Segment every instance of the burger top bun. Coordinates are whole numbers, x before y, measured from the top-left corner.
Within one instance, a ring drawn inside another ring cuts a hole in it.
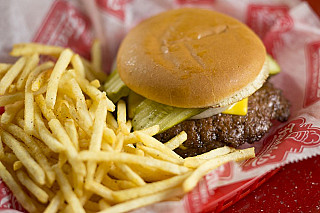
[[[266,57],[265,47],[259,38],[245,25],[233,18],[213,11],[193,8],[183,8],[162,13],[143,21],[129,32],[121,44],[117,57],[117,68],[121,78],[127,86],[135,92],[147,98],[163,104],[184,108],[221,107],[234,103],[250,95],[261,87],[268,75],[268,69],[264,68]]]

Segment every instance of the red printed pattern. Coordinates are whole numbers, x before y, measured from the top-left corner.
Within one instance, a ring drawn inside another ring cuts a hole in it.
[[[320,100],[320,41],[318,41],[307,44],[305,50],[307,69],[307,73],[306,86],[304,102],[304,107],[307,107]]]
[[[319,146],[320,142],[320,127],[313,127],[312,124],[307,124],[305,118],[299,118],[292,121],[283,127],[279,129],[273,134],[268,137],[263,141],[264,145],[262,150],[257,154],[256,158],[248,160],[243,166],[243,170],[245,171],[249,170],[269,164],[277,163],[284,161],[289,153],[301,153],[305,147],[312,147]]]
[[[104,10],[108,14],[110,14],[122,20],[126,19],[125,18],[125,4],[130,0],[95,0],[97,5],[98,5],[100,9]]]
[[[178,5],[189,4],[197,4],[195,5],[200,4],[213,4],[215,0],[176,0],[176,2]]]
[[[198,185],[189,193],[185,197],[185,203],[190,212],[201,212],[205,206],[210,205],[214,202],[215,202],[216,197],[214,197],[215,193],[215,189],[219,180],[228,180],[232,179],[233,176],[232,171],[232,162],[229,162],[219,167],[213,171],[206,175],[204,179],[200,181]]]
[[[284,30],[280,27],[284,27],[285,21],[281,21],[281,23],[277,23],[280,19],[284,18],[290,20],[288,13],[289,8],[287,6],[281,5],[273,6],[275,5],[264,5],[252,4],[248,6],[247,13],[247,22],[248,26],[252,29],[262,38],[264,37],[267,32],[269,32],[271,27],[276,26],[280,30]]]
[[[247,15],[247,22],[248,26],[256,32],[264,41],[267,51],[274,56],[273,52],[276,51],[275,48],[283,45],[283,42],[281,38],[281,34],[290,30],[293,26],[293,21],[289,14],[289,8],[284,5],[259,5],[253,4],[248,6]]]
[[[0,178],[0,208],[7,209],[13,209],[21,211],[25,211],[24,210],[20,204],[18,202],[15,197],[2,180]]]
[[[91,30],[91,24],[88,18],[80,11],[70,3],[62,0],[58,0],[52,5],[51,9],[48,14],[41,26],[33,41],[46,44],[62,46],[63,47],[68,47],[83,56],[89,59],[90,50],[93,39],[93,36]]]

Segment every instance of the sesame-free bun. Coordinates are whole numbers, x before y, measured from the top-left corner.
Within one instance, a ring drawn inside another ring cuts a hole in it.
[[[268,70],[264,65],[266,58],[265,47],[259,38],[245,25],[233,18],[214,11],[192,8],[184,8],[165,12],[145,20],[139,24],[128,33],[120,46],[117,57],[117,68],[121,78],[127,86],[135,92],[149,99],[168,105],[187,108],[214,107],[219,107],[228,105],[238,101],[250,95],[261,87],[268,75]]]

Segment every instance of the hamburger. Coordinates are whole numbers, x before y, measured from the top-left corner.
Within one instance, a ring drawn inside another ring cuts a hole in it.
[[[138,130],[154,125],[160,125],[161,132],[155,137],[161,141],[167,141],[182,131],[187,133],[189,139],[174,151],[183,157],[194,156],[225,145],[233,147],[237,147],[247,142],[252,143],[261,139],[269,130],[274,120],[285,121],[289,118],[289,103],[283,96],[281,91],[275,88],[269,80],[269,75],[278,72],[279,68],[275,61],[268,55],[262,42],[256,34],[244,24],[233,18],[217,12],[196,8],[184,8],[164,12],[143,21],[131,30],[123,40],[118,51],[116,63],[116,71],[111,74],[105,85],[107,89],[108,96],[114,101],[126,96],[129,109],[128,115],[133,119],[133,129]]]

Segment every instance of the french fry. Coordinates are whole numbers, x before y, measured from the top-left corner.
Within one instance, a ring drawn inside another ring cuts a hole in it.
[[[76,150],[79,151],[79,144],[78,137],[79,139],[78,135],[74,120],[72,119],[66,119],[65,123],[64,126],[65,124],[65,129],[69,136]]]
[[[151,136],[158,134],[156,133],[158,133],[160,129],[159,125],[155,125],[151,127],[145,129],[139,130],[137,131]],[[137,136],[135,134],[131,133],[130,134],[125,136],[124,140],[124,144],[133,144],[139,142],[139,140]]]
[[[86,171],[84,163],[80,162],[77,156],[77,152],[75,148],[72,143],[70,138],[65,130],[59,120],[55,119],[51,119],[48,123],[48,124],[50,128],[59,140],[65,147],[66,148],[65,150],[69,161],[73,168],[79,175],[84,176],[86,173]]]
[[[36,102],[45,118],[49,121],[49,120],[57,118],[56,117],[54,113],[53,110],[49,109],[46,104],[45,101],[44,96],[41,94],[34,96],[35,100],[35,102]]]
[[[44,55],[49,55],[57,57],[63,50],[63,48],[62,47],[46,45],[34,43],[19,43],[21,44],[16,44],[14,45],[12,50],[10,53],[11,56],[17,56],[30,55],[36,53]]]
[[[92,131],[91,128],[90,124],[87,123],[82,120],[76,110],[74,105],[64,100],[63,102],[68,110],[68,112],[73,120],[74,120],[85,133],[85,134],[90,135]],[[79,133],[80,135],[80,132]]]
[[[21,145],[19,141],[17,140],[10,134],[5,131],[2,131],[1,136],[2,139],[5,144],[12,149],[12,150],[17,157],[22,163],[30,175],[41,185],[45,184],[45,174],[43,170],[39,165],[30,155],[25,148]]]
[[[100,199],[98,203],[100,208],[100,210],[102,210],[110,207],[110,203],[109,205],[103,198],[101,199]]]
[[[120,163],[116,163],[115,165],[122,171],[122,173],[126,175],[127,176],[126,178],[131,181],[138,186],[142,186],[146,184],[146,182],[135,172],[131,169],[128,165]]]
[[[46,103],[49,109],[53,109],[56,101],[56,96],[58,88],[59,81],[63,73],[66,69],[71,60],[71,58],[73,54],[71,50],[70,49],[67,49],[63,50],[58,59],[54,67],[51,75],[49,79],[47,92],[46,97]]]
[[[44,213],[54,213],[58,212],[59,208],[60,207],[64,200],[63,196],[62,195],[61,191],[60,191],[55,194],[55,195],[51,200],[49,204],[45,210]]]
[[[18,171],[17,172],[17,176],[21,184],[25,186],[41,203],[47,203],[49,198],[48,194],[43,190],[36,184],[30,179],[26,173],[20,170]]]
[[[70,86],[73,97],[76,101],[76,108],[80,117],[84,122],[88,123],[88,126],[91,127],[93,123],[92,119],[89,113],[88,108],[86,104],[84,95],[83,94],[79,85],[74,78],[68,81],[69,86]]]
[[[0,96],[0,108],[1,106],[5,106],[11,104],[12,104],[18,101],[24,100],[25,94],[24,96],[24,92],[19,92],[12,94],[8,94]]]
[[[166,161],[180,165],[184,165],[184,160],[182,159],[177,158],[173,158],[170,156],[156,149],[149,147],[144,146],[139,144],[137,144],[137,148],[141,149],[143,151],[149,155],[156,159],[158,159]]]
[[[88,191],[89,189],[92,193],[93,192],[107,200],[112,201],[113,199],[112,194],[112,190],[111,190],[103,185],[94,181],[90,181],[87,183]]]
[[[100,81],[96,79],[92,81],[91,80],[90,84],[95,87],[98,88],[101,86]]]
[[[113,213],[128,212],[128,211],[154,203],[169,199],[169,198],[177,196],[184,194],[183,190],[179,187],[175,187],[170,189],[159,192],[152,195],[150,195],[138,198],[119,204],[118,204],[99,212],[102,213]]]
[[[111,189],[111,190],[118,191],[116,190],[128,189],[137,187],[137,185],[132,182],[133,181],[118,179],[114,179],[109,177],[109,175],[105,175],[102,181],[102,184]],[[114,193],[113,194],[114,196]]]
[[[80,56],[78,54],[74,54],[71,59],[71,63],[77,73],[78,74],[82,77],[85,77],[85,68],[82,61]]]
[[[32,155],[43,169],[50,185],[54,182],[55,178],[55,174],[51,166],[48,161],[47,157],[42,152],[42,150],[32,137],[25,133],[21,128],[14,124],[9,124],[6,128],[8,132],[25,143],[30,150]]]
[[[25,108],[24,112],[25,112],[24,118],[25,120],[25,124],[24,128],[25,130],[28,134],[32,134],[34,129],[34,96],[32,91],[31,90],[31,84],[35,77],[45,70],[50,68],[54,65],[53,64],[52,62],[47,62],[43,64],[34,69],[30,74],[27,79],[25,86]]]
[[[48,130],[43,121],[40,114],[39,109],[36,109],[35,118],[35,126],[40,137],[45,144],[54,152],[55,152],[59,153],[65,150],[65,148],[56,138],[52,136],[51,132]]]
[[[39,90],[45,83],[48,73],[52,71],[53,70],[49,69],[45,71],[40,73],[32,82],[31,87],[31,91],[35,92]]]
[[[151,183],[143,186],[127,189],[113,192],[114,201],[118,203],[118,202],[122,202],[140,197],[141,197],[159,192],[165,190],[175,187],[181,184],[191,173],[192,172],[188,172],[188,173],[170,178],[160,181]]]
[[[148,166],[153,167],[159,170],[169,172],[173,174],[182,174],[188,171],[189,171],[189,169],[185,167],[174,164],[168,162],[150,158],[143,157],[125,153],[106,152],[104,151],[97,152],[87,151],[83,151],[79,153],[79,158],[86,161],[89,160],[100,162],[108,162],[112,161],[117,162],[133,164],[137,164],[143,166]]]
[[[121,131],[122,132],[126,135],[128,135],[130,132],[126,126],[126,106],[124,101],[123,100],[119,100],[118,105],[117,115],[118,125]]]
[[[187,140],[187,134],[183,131],[181,132],[177,135],[167,142],[165,144],[169,149],[173,150],[179,147],[183,142]]]
[[[26,84],[27,77],[32,70],[36,67],[40,60],[39,55],[36,53],[34,53],[28,58],[26,64],[17,80],[16,86],[17,84],[17,90],[20,90],[25,87],[25,82]]]
[[[104,162],[105,163],[100,163],[97,169],[95,176],[95,182],[100,183],[101,183],[101,182],[106,174],[107,174],[110,168],[111,164],[112,163],[108,163]]]
[[[118,128],[118,124],[114,117],[111,113],[112,112],[108,112],[107,115],[107,127],[108,127],[116,131]]]
[[[112,144],[110,145],[114,144],[114,143],[116,139],[116,135],[112,129],[108,128],[106,124],[104,124],[103,133],[103,140],[109,144]]]
[[[97,109],[95,113],[95,120],[94,122],[92,136],[91,135],[89,150],[92,151],[98,151],[101,149],[101,145],[103,133],[104,123],[106,122],[107,110],[107,98],[104,92],[100,96],[100,101],[98,105]],[[93,180],[96,167],[96,163],[88,161],[88,174],[87,176],[88,180]]]
[[[188,192],[193,189],[201,178],[211,170],[212,170],[230,161],[238,161],[253,157],[255,156],[254,149],[254,147],[242,150],[238,150],[226,155],[221,156],[207,161],[203,164],[198,167],[184,182],[183,184],[183,188],[185,192]]]
[[[36,207],[33,203],[31,199],[24,191],[21,187],[15,180],[2,163],[1,161],[0,164],[0,176],[2,179],[15,195],[17,199],[27,211],[31,212],[37,212],[37,208]]]
[[[134,133],[142,143],[146,146],[157,149],[162,152],[172,157],[172,158],[181,159],[183,159],[182,158],[170,149],[165,145],[156,139],[152,137],[149,135],[145,134],[142,132],[137,131]]]
[[[79,197],[81,197],[83,194],[84,188],[83,190],[84,182],[84,176],[82,176],[78,175],[73,169],[72,173],[73,177],[74,189],[75,194]]]
[[[2,125],[6,125],[13,121],[13,120],[18,112],[22,109],[24,103],[22,102],[24,101],[19,101],[12,104],[8,105],[5,106],[5,111],[1,116],[1,123]]]
[[[22,168],[23,166],[22,162],[20,161],[15,161],[13,164],[13,170],[16,171]]]
[[[17,88],[15,84],[11,84],[8,88],[8,90],[7,90],[9,94],[11,93],[15,93],[17,90]]]
[[[124,135],[123,133],[119,133],[116,137],[117,138],[115,143],[113,145],[114,151],[119,152],[121,151],[123,147]]]
[[[37,95],[46,93],[47,87],[48,86],[46,81],[43,86],[38,90],[33,93],[35,96]]]
[[[23,68],[26,62],[26,58],[24,57],[22,57],[13,65],[10,68],[2,78],[0,81],[0,95],[4,95],[6,91],[15,79],[19,74]]]
[[[218,148],[206,153],[193,157],[189,157],[185,159],[184,166],[191,168],[196,168],[207,161],[207,160],[220,156],[227,154],[235,150],[234,148],[229,147],[225,146],[225,147]]]
[[[12,64],[4,63],[0,63],[0,75],[4,75],[7,71],[8,70],[11,68]]]
[[[66,175],[63,172],[60,167],[55,166],[54,169],[54,170],[56,173],[58,183],[60,187],[65,200],[69,203],[73,211],[81,213],[81,212],[85,213],[85,211],[80,201],[76,195],[73,191],[70,184],[67,179]]]
[[[95,101],[99,101],[97,99],[99,96],[101,92],[95,87],[93,85],[92,86],[88,80],[81,78],[77,76],[76,79],[84,93],[86,93],[91,98]],[[113,112],[115,110],[115,106],[107,97],[107,110]]]

